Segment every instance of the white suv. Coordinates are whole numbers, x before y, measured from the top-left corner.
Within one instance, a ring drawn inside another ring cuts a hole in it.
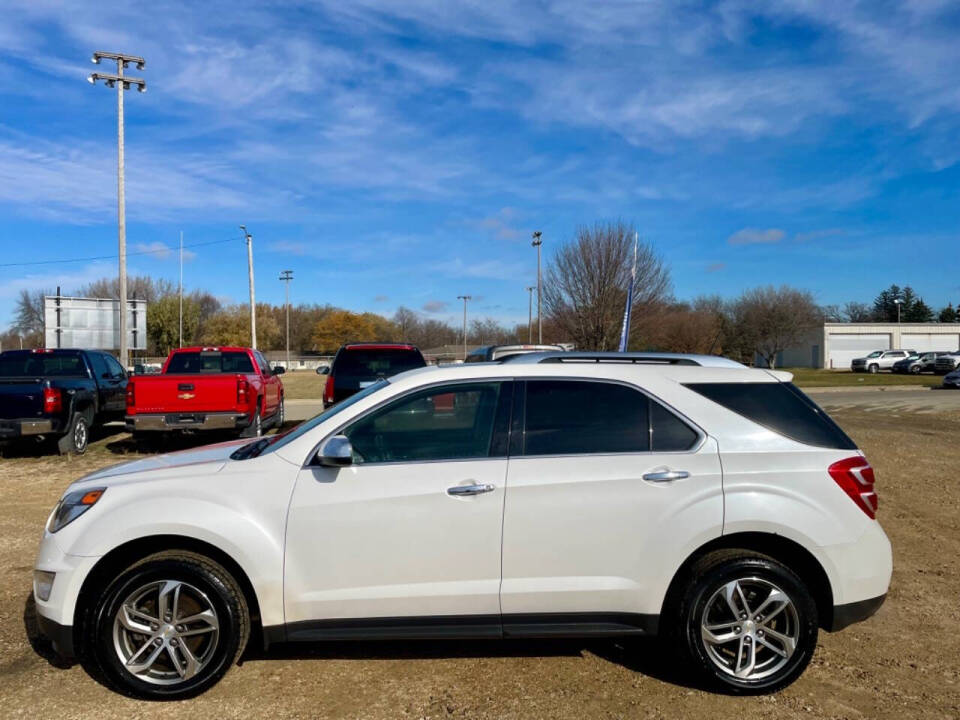
[[[512,361],[425,368],[380,381],[285,434],[142,459],[95,473],[73,483],[51,513],[36,560],[34,591],[40,626],[61,653],[86,657],[119,690],[144,698],[180,698],[199,693],[218,681],[250,642],[374,639],[666,635],[696,673],[725,691],[753,693],[779,689],[800,675],[814,652],[819,628],[834,631],[872,615],[883,602],[892,572],[891,546],[877,521],[873,471],[851,440],[781,372],[751,369],[718,357],[559,353],[519,356]]]

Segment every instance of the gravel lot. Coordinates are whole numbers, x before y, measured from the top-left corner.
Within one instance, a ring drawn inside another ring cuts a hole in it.
[[[356,644],[274,648],[267,656],[250,656],[207,695],[178,704],[139,703],[114,694],[93,681],[80,666],[63,667],[35,637],[29,603],[32,564],[42,523],[66,484],[83,473],[122,460],[131,449],[125,434],[100,439],[83,458],[11,455],[0,460],[5,501],[0,516],[0,717],[113,718],[191,717],[470,718],[790,718],[959,718],[960,712],[960,499],[956,471],[960,461],[960,414],[879,413],[844,408],[833,415],[862,446],[877,470],[881,520],[895,547],[895,574],[889,600],[874,619],[835,635],[823,634],[812,664],[800,681],[778,695],[748,699],[712,695],[685,684],[684,670],[666,667],[654,641],[623,646],[614,642],[511,642]]]

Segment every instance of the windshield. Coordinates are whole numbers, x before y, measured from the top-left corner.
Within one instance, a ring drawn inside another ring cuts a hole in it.
[[[297,439],[332,417],[367,397],[384,388],[390,383],[382,378],[373,384],[306,421],[281,436],[277,440],[260,451],[267,452],[272,452]]]
[[[876,358],[881,356],[882,355],[882,351],[875,351],[866,356],[869,358]]]
[[[75,352],[39,353],[17,351],[0,354],[0,376],[5,377],[87,377],[87,369],[79,353]]]

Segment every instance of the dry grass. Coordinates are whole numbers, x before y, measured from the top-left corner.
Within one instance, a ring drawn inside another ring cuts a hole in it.
[[[623,646],[611,641],[565,642],[330,644],[312,649],[278,648],[265,656],[252,656],[205,696],[173,705],[139,703],[113,694],[92,680],[79,666],[56,668],[30,644],[24,618],[37,542],[46,515],[68,482],[86,472],[129,456],[130,445],[122,434],[100,439],[83,458],[32,456],[0,459],[6,501],[0,509],[0,704],[3,717],[194,718],[304,717],[395,718],[445,717],[482,718],[763,718],[960,718],[960,488],[955,478],[960,459],[960,418],[949,416],[864,412],[851,409],[834,416],[861,445],[877,470],[881,521],[894,543],[895,571],[889,600],[875,618],[834,635],[824,634],[809,670],[796,684],[774,696],[750,699],[712,695],[684,685],[684,675],[667,672],[654,642]],[[327,543],[324,551],[349,552]]]

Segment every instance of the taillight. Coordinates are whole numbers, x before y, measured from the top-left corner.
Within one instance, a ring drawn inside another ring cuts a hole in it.
[[[62,409],[62,395],[59,388],[43,387],[43,409],[44,413],[51,414],[59,413]]]
[[[243,378],[239,378],[237,382],[237,402],[239,406],[245,406],[248,404],[249,384],[247,380]]]
[[[854,502],[862,510],[872,519],[874,520],[878,506],[878,498],[874,488],[875,478],[873,469],[863,456],[854,456],[834,463],[828,468],[828,472],[835,481]]]
[[[126,407],[128,411],[135,407],[135,386],[132,381],[127,383],[126,390]]]
[[[334,403],[334,379],[332,375],[328,375],[326,381],[324,393],[324,401],[330,404]]]

